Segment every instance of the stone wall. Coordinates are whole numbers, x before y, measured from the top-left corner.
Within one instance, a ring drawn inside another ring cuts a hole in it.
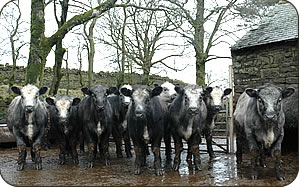
[[[280,42],[266,45],[247,48],[244,49],[231,51],[233,64],[234,84],[235,93],[234,97],[234,101],[237,102],[239,96],[246,88],[250,87],[254,88],[265,83],[273,83],[280,86],[284,88],[291,86],[298,88],[299,80],[298,76],[299,74],[299,53],[298,40],[296,41]]]

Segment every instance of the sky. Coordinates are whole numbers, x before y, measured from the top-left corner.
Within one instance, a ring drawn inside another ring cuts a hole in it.
[[[195,65],[195,57],[191,55],[187,57],[183,58],[170,59],[167,63],[172,66],[176,61],[176,66],[180,69],[186,67],[183,71],[175,71],[167,69],[152,69],[151,72],[162,76],[166,76],[172,79],[176,79],[181,80],[186,83],[195,84],[196,80]],[[206,73],[211,74],[211,81],[222,79],[227,79],[229,76],[229,66],[232,62],[231,59],[225,59],[221,59],[213,60],[206,63]],[[106,59],[105,52],[96,53],[95,56],[94,72],[105,71],[114,71],[115,67],[110,64],[112,63]],[[53,6],[46,6],[46,36],[50,36],[52,34],[56,31],[56,23],[54,19],[53,12]],[[216,47],[212,48],[211,53],[213,54],[217,54],[220,56],[224,56],[231,57],[230,46],[236,42],[232,40],[228,40],[230,45],[222,43]],[[68,60],[70,68],[78,68],[79,66],[77,55],[76,48],[68,48],[69,52],[69,60]],[[68,33],[63,41],[65,47],[77,45],[78,41],[74,38],[74,34]],[[25,3],[27,4],[22,5],[22,16],[30,18],[30,3]],[[46,67],[53,67],[54,63],[54,52],[52,51],[49,55],[47,59]],[[227,82],[221,81],[216,81],[213,85],[217,86],[227,87]],[[3,58],[0,57],[0,63],[5,64],[3,63],[11,62],[11,57]],[[22,65],[26,67],[27,61],[18,61],[16,65]],[[83,70],[87,71],[88,67],[86,62],[83,62]],[[247,32],[242,30],[239,34],[240,38]],[[23,53],[28,55],[28,47],[23,50]],[[9,0],[5,0],[0,2],[0,7],[2,7],[4,3]],[[295,0],[291,0],[290,2],[297,6],[295,3],[300,4]],[[83,56],[84,60],[87,61],[87,57]],[[27,36],[28,42],[30,36]],[[95,47],[104,47],[99,45]],[[185,64],[189,64],[187,68]],[[191,54],[195,54],[192,51]]]

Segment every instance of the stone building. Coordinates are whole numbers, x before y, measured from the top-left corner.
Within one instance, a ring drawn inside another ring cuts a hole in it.
[[[232,62],[233,66],[235,96],[234,97],[234,101],[236,102],[239,96],[246,88],[250,87],[254,88],[265,83],[272,83],[279,85],[283,88],[290,86],[298,88],[299,78],[298,80],[299,68],[299,57],[298,34],[298,16],[296,10],[293,5],[285,1],[284,1],[275,6],[275,7],[260,23],[256,29],[251,30],[242,37],[236,44],[231,47]]]
[[[251,30],[244,35],[236,44],[231,47],[232,62],[234,82],[234,106],[238,99],[238,98],[245,89],[250,87],[254,88],[265,83],[272,83],[280,86],[283,88],[293,86],[297,91],[285,101],[283,105],[286,118],[285,129],[285,136],[282,145],[283,152],[298,151],[298,147],[299,137],[298,133],[299,119],[299,94],[298,90],[299,86],[299,62],[298,15],[296,10],[293,5],[285,1],[280,1],[275,7],[260,23],[256,29]]]

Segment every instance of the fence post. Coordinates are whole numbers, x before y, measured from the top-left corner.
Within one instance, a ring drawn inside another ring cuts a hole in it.
[[[230,114],[228,115],[230,115],[229,120],[229,128],[230,148],[229,153],[234,153],[234,136],[233,119],[233,96],[234,90],[233,90],[232,69],[232,65],[229,65],[229,86],[232,90],[232,91],[229,98],[229,110]]]

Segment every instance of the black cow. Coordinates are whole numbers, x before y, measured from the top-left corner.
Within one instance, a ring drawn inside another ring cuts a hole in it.
[[[199,145],[201,142],[201,132],[204,127],[207,114],[207,110],[204,102],[202,97],[203,93],[203,89],[196,85],[188,85],[182,89],[180,86],[176,86],[175,89],[178,95],[171,105],[169,109],[170,115],[170,125],[175,145],[175,154],[173,168],[176,172],[178,170],[181,160],[181,153],[183,150],[183,146],[182,139],[186,140],[188,145],[188,152],[191,152],[194,157],[194,161],[195,169],[201,170],[201,162],[200,158]],[[188,163],[190,167],[192,164],[191,160]]]
[[[242,150],[245,140],[248,144],[251,157],[251,178],[255,180],[258,176],[256,163],[260,155],[260,162],[262,166],[265,166],[264,152],[266,151],[270,152],[272,157],[275,157],[275,164],[274,166],[277,179],[281,180],[285,179],[284,175],[280,168],[281,149],[281,145],[284,135],[283,127],[285,122],[285,116],[282,109],[282,100],[294,93],[294,88],[288,88],[282,91],[282,89],[272,84],[266,84],[257,88],[258,89],[247,88],[239,98],[236,107],[234,114],[234,121],[237,131],[237,150],[236,155],[238,164],[242,163]]]
[[[81,88],[82,92],[86,95],[79,104],[78,113],[79,121],[83,126],[84,136],[87,143],[89,154],[89,158],[88,167],[94,167],[94,162],[96,155],[97,146],[99,143],[100,156],[104,159],[106,166],[110,165],[108,148],[109,146],[109,137],[111,133],[112,129],[112,125],[113,115],[112,108],[108,100],[107,96],[109,93],[108,89],[102,85],[96,85],[90,89],[85,87]]]
[[[164,134],[164,127],[166,123],[166,118],[167,108],[163,106],[157,96],[161,93],[162,89],[159,85],[152,90],[147,86],[141,85],[135,85],[132,90],[125,88],[121,88],[121,93],[132,98],[132,100],[128,110],[127,120],[129,133],[134,145],[135,155],[136,153],[135,166],[135,174],[141,174],[140,167],[145,164],[146,158],[146,152],[147,144],[151,142],[152,151],[154,155],[154,166],[156,175],[162,175],[160,151],[160,147],[162,138]]]
[[[47,110],[43,102],[40,101],[39,96],[45,94],[48,88],[47,87],[43,87],[39,89],[35,86],[29,84],[20,89],[14,86],[10,88],[15,94],[20,95],[13,99],[8,108],[7,117],[7,124],[10,131],[15,137],[19,153],[19,157],[17,163],[17,170],[23,170],[27,154],[26,149],[26,143],[28,139],[32,146],[31,151],[31,157],[35,164],[35,168],[38,170],[42,169],[42,160],[40,154],[41,145],[44,134],[45,129],[47,125],[47,121],[48,117]]]
[[[65,155],[69,147],[70,149],[74,164],[78,164],[78,156],[76,148],[78,141],[78,137],[81,129],[77,114],[78,106],[80,102],[79,98],[73,98],[68,95],[59,95],[54,99],[47,96],[46,101],[50,106],[49,107],[51,127],[50,130],[50,134],[55,134],[56,140],[59,144],[60,149],[59,158],[59,164],[65,164]]]
[[[111,105],[113,113],[112,134],[113,137],[116,144],[116,153],[118,158],[123,158],[122,151],[122,139],[124,136],[125,147],[125,151],[128,158],[132,157],[130,150],[130,141],[128,131],[125,130],[122,125],[123,123],[126,119],[126,113],[127,109],[126,107],[126,103],[123,102],[123,96],[120,96],[120,94],[119,90],[115,87],[111,87],[110,86],[109,91],[108,99]]]
[[[231,88],[227,88],[223,91],[220,87],[205,87],[204,92],[203,101],[205,102],[207,109],[207,116],[205,122],[205,127],[203,131],[204,135],[206,139],[207,146],[207,150],[211,159],[212,158],[214,157],[214,154],[212,146],[212,135],[215,124],[214,122],[217,115],[222,108],[222,103],[225,96],[230,94],[232,90]]]

